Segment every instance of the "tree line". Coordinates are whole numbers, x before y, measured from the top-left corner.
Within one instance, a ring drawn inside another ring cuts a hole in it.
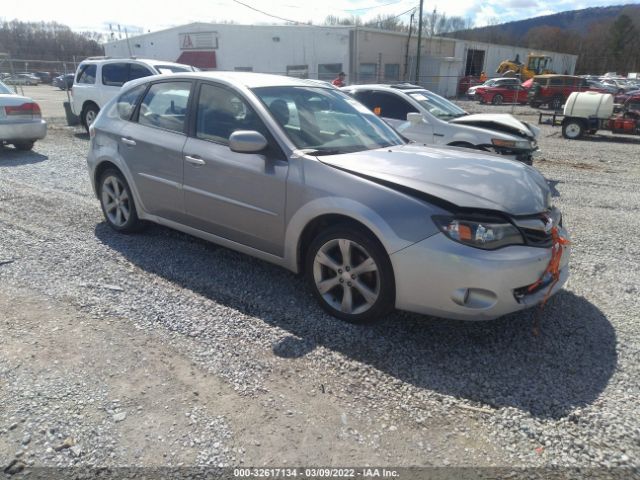
[[[424,37],[442,35],[453,32],[472,28],[473,24],[472,20],[457,16],[449,16],[434,9],[432,12],[423,14],[423,29],[422,33]],[[394,15],[379,15],[373,19],[368,21],[362,21],[362,19],[356,16],[341,17],[330,15],[325,18],[324,25],[342,25],[347,26],[352,25],[391,31],[408,32],[410,27],[409,23],[401,20],[400,16]],[[417,32],[418,18],[417,9],[412,19],[412,32]]]
[[[76,58],[84,58],[88,56],[103,55],[104,50],[101,43],[104,39],[103,35],[93,32],[73,32],[68,26],[53,22],[25,22],[15,20],[0,22],[0,53],[7,54],[10,58],[24,60],[39,60],[72,61]]]
[[[576,74],[600,74],[610,71],[621,73],[640,72],[640,8],[630,6],[622,9],[616,17],[593,22],[585,26],[583,30],[565,29],[554,26],[543,25],[534,27],[519,35],[514,34],[510,30],[502,28],[498,19],[494,19],[491,26],[473,30],[472,20],[460,17],[448,16],[435,10],[423,16],[423,36],[446,36],[474,41],[525,47],[533,51],[546,50],[578,55]],[[392,15],[380,16],[364,23],[357,17],[344,17],[330,16],[325,19],[325,25],[355,25],[393,31],[408,32],[409,24]],[[413,32],[417,32],[417,18],[413,23]]]
[[[476,41],[522,46],[533,50],[547,50],[578,55],[575,74],[601,74],[612,71],[622,74],[640,71],[640,8],[628,7],[622,9],[616,17],[593,22],[587,25],[582,30],[568,29],[545,25],[537,26],[528,30],[521,36],[516,36],[497,25],[479,30],[460,31],[452,34],[453,37]]]

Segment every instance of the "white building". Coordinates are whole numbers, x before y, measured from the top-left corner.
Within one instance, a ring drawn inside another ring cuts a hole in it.
[[[347,83],[389,83],[401,81],[415,81],[415,65],[417,40],[415,34],[410,38],[404,33],[349,26],[281,25],[250,25],[194,23],[107,43],[104,54],[113,57],[128,57],[151,58],[190,64],[204,69],[250,71],[332,80],[341,71],[347,73]],[[419,84],[445,96],[455,96],[459,78],[469,75],[479,75],[483,70],[491,77],[501,61],[518,57],[525,62],[529,49],[438,37],[422,39]],[[577,59],[575,55],[536,51],[552,58],[552,68],[559,73],[573,73]]]

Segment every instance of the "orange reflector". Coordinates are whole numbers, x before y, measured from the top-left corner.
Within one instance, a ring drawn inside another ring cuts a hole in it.
[[[468,225],[460,224],[458,226],[458,231],[460,239],[461,240],[471,241],[472,239],[472,233],[471,229]]]
[[[373,110],[374,113],[378,116],[382,115],[381,114],[381,107],[375,107]]]

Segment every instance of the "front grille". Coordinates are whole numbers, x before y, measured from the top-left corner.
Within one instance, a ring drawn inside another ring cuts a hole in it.
[[[550,232],[545,232],[540,230],[526,229],[522,228],[521,231],[522,232],[526,242],[528,245],[536,247],[550,247],[552,244],[552,237]]]
[[[545,248],[551,247],[553,243],[550,226],[557,227],[562,227],[562,218],[558,209],[552,207],[548,212],[534,216],[523,218],[514,219],[516,225],[522,233],[527,245],[536,247]],[[551,221],[550,225],[547,224]]]

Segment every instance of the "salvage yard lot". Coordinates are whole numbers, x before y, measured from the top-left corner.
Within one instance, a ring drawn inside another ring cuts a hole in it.
[[[0,148],[0,459],[15,466],[230,465],[526,466],[640,466],[640,347],[640,161],[640,138],[603,135],[576,143],[561,138],[560,129],[542,125],[539,156],[533,163],[549,181],[573,241],[571,276],[564,290],[551,299],[540,317],[539,336],[534,336],[532,310],[484,323],[459,322],[398,313],[373,326],[350,326],[322,313],[300,277],[266,263],[156,225],[135,236],[118,235],[106,226],[86,173],[87,136],[80,130],[57,127],[29,153]],[[516,113],[535,123],[534,110],[517,106]],[[498,110],[465,102],[464,107],[475,112]]]

